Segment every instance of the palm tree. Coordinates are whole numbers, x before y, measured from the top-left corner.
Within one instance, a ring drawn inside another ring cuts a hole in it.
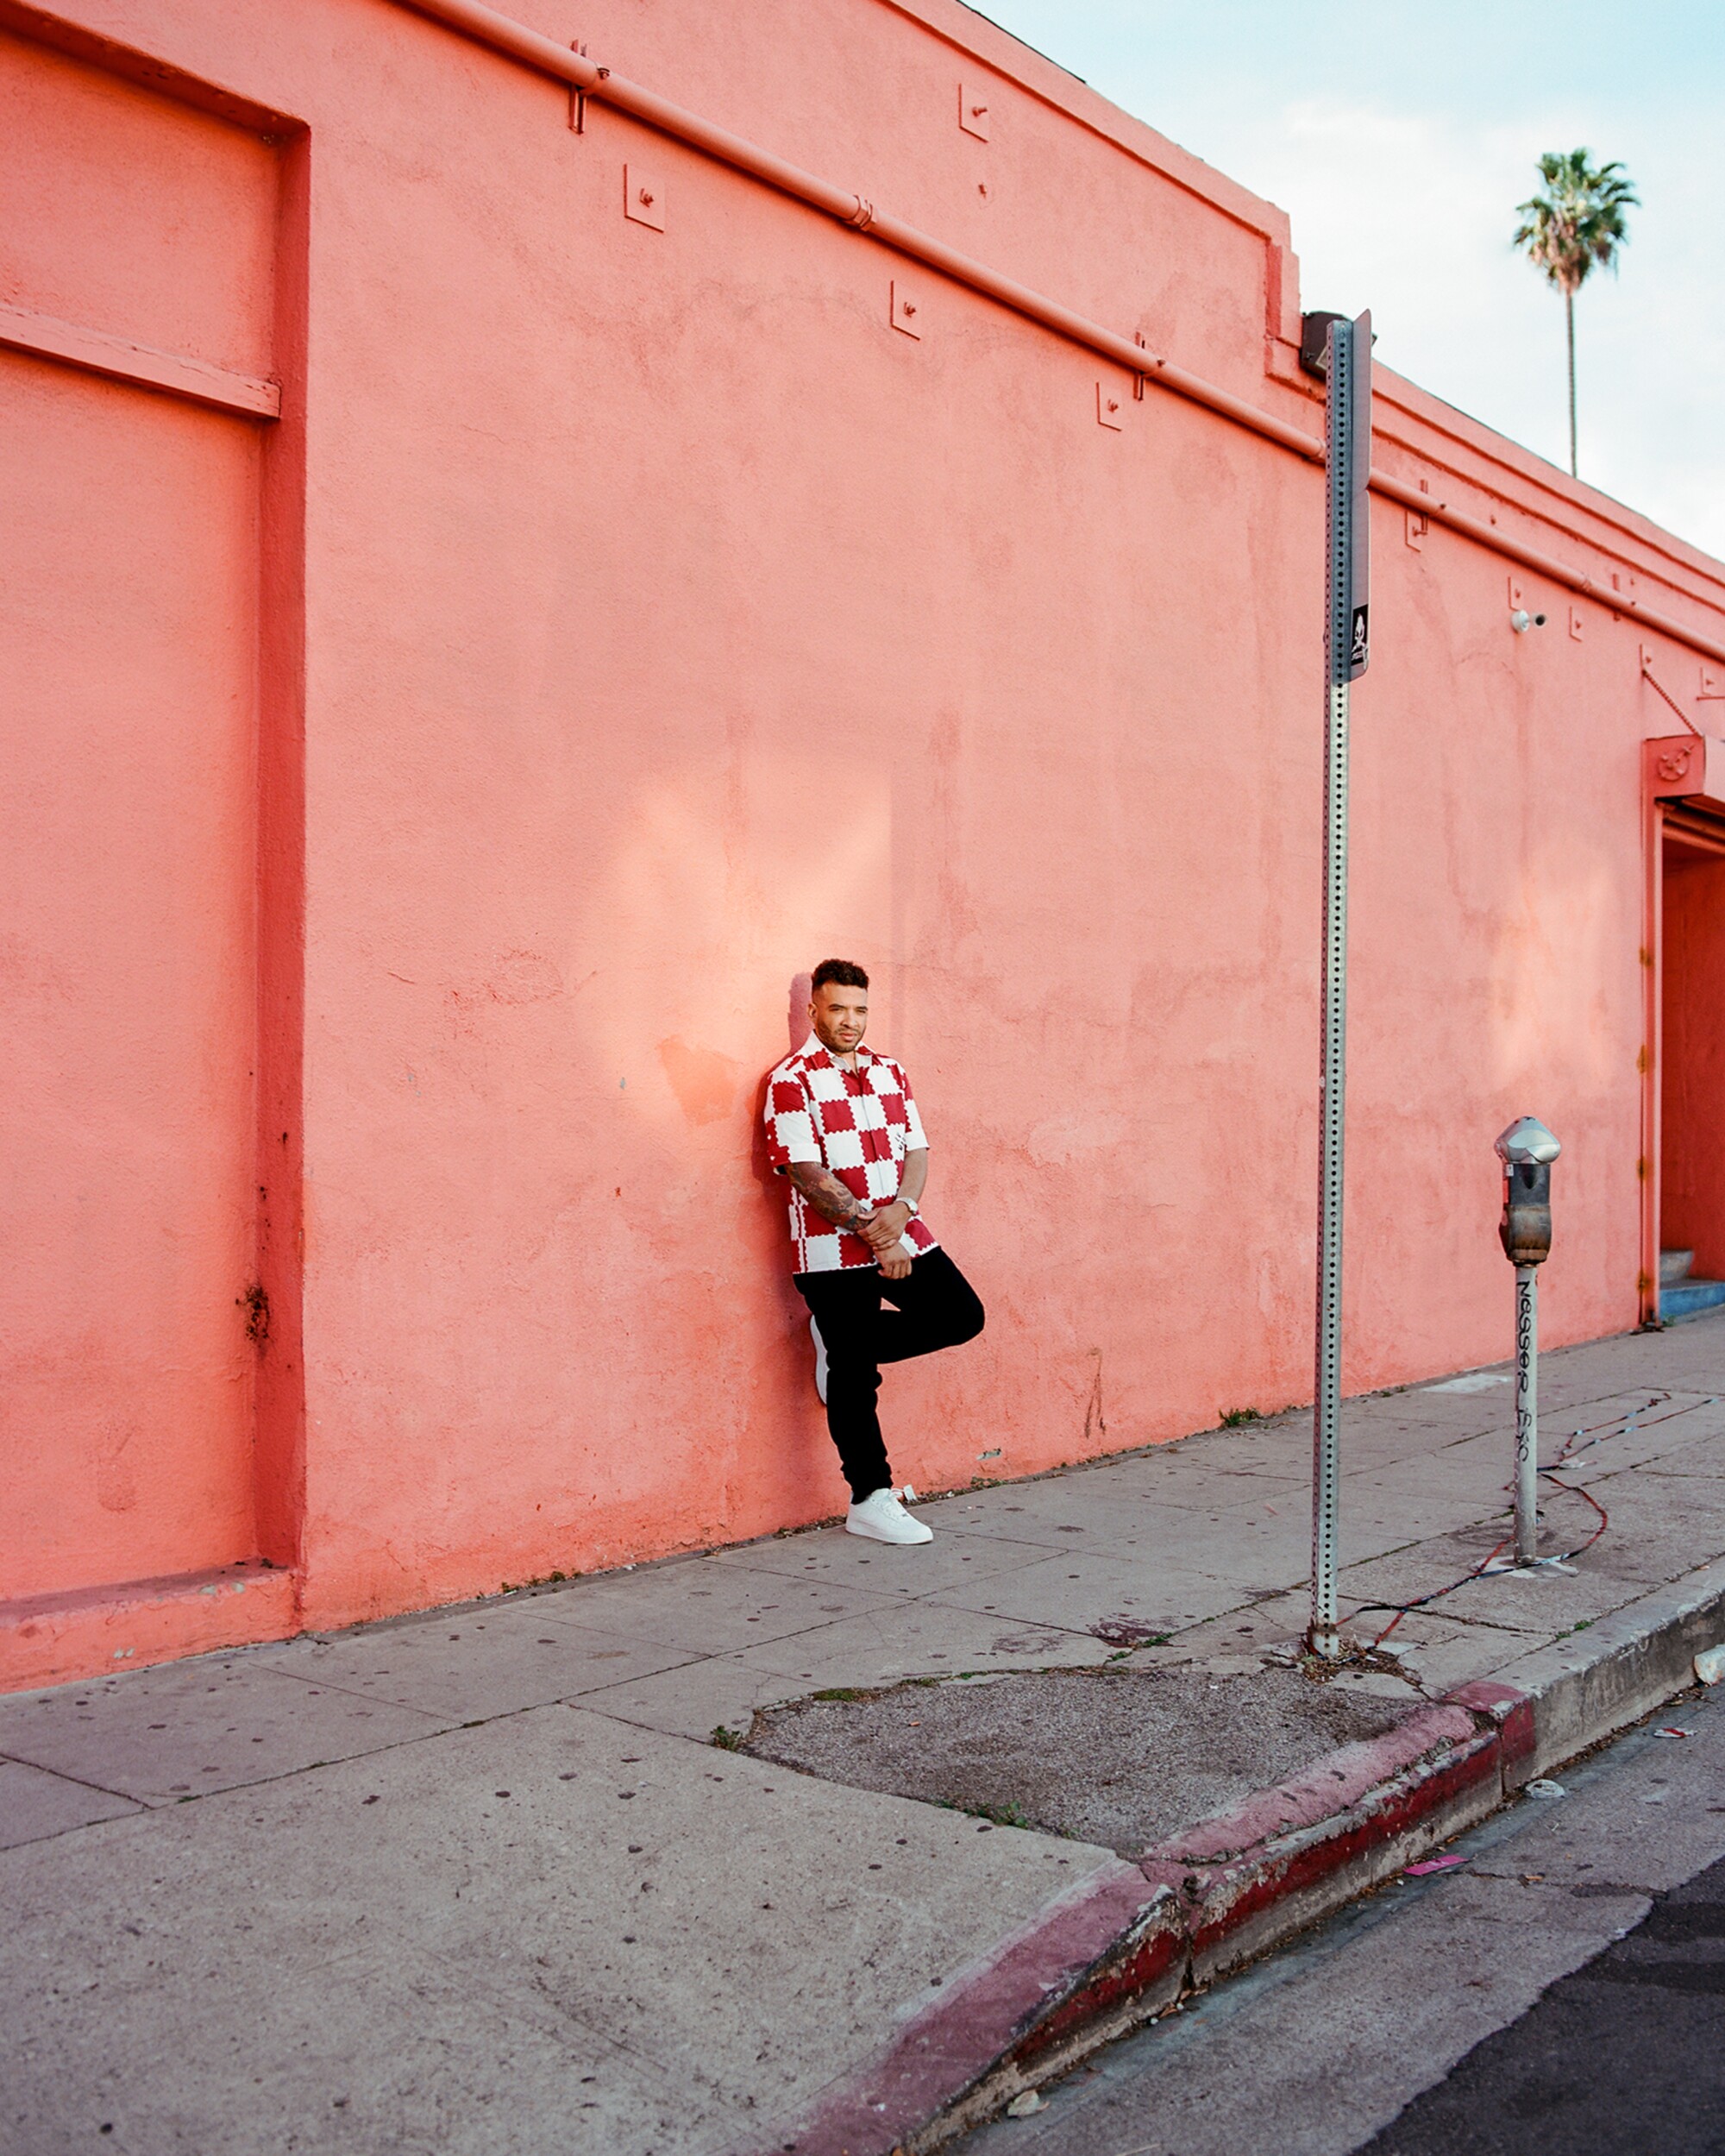
[[[1578,476],[1574,297],[1596,264],[1615,266],[1616,249],[1628,239],[1625,211],[1640,202],[1619,161],[1595,167],[1585,148],[1569,153],[1547,153],[1538,160],[1544,185],[1540,192],[1517,206],[1521,222],[1511,244],[1526,249],[1532,261],[1565,299],[1567,336],[1571,464],[1572,476]]]

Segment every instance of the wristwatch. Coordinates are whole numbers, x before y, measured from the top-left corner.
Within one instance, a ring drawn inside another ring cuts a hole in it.
[[[919,1217],[919,1208],[916,1201],[900,1196],[895,1202],[904,1204],[913,1217]]]

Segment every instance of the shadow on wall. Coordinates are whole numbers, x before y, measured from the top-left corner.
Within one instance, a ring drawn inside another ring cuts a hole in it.
[[[734,1059],[716,1050],[693,1047],[674,1035],[658,1043],[658,1056],[668,1081],[688,1122],[696,1127],[726,1119],[731,1114],[737,1095],[742,1068]]]
[[[737,1094],[742,1066],[718,1050],[691,1046],[677,1035],[659,1042],[656,1052],[668,1082],[687,1120],[694,1127],[722,1120],[731,1116]],[[788,1047],[800,1048],[811,1032],[806,1009],[812,996],[812,975],[801,971],[791,978],[787,1007]]]
[[[805,971],[794,976],[790,984],[787,1017],[789,1047],[793,1051],[800,1048],[810,1032],[807,1008],[812,995],[812,973]]]
[[[752,1120],[751,1169],[762,1191],[770,1192],[775,1205],[782,1210],[786,1196],[784,1185],[774,1171],[768,1153],[766,1108],[769,1072],[762,1072],[755,1088]],[[807,1009],[812,995],[812,975],[806,971],[793,977],[788,989],[787,1026],[790,1049],[797,1050],[810,1034]]]
[[[667,1079],[689,1124],[699,1126],[727,1119],[734,1110],[742,1078],[741,1065],[717,1050],[692,1047],[678,1036],[660,1041],[657,1054]],[[766,1157],[764,1115],[768,1072],[762,1072],[755,1085],[752,1113],[754,1168],[757,1181],[781,1198],[782,1193]],[[812,975],[805,971],[791,977],[787,1010],[788,1043],[791,1049],[800,1048],[811,1032],[806,1011],[812,996]]]

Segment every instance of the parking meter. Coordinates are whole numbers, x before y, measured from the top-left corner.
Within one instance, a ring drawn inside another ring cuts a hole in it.
[[[1536,1267],[1549,1255],[1552,1236],[1550,1200],[1551,1166],[1561,1151],[1558,1139],[1534,1116],[1524,1116],[1498,1136],[1495,1149],[1504,1164],[1504,1201],[1499,1234],[1505,1254],[1516,1267]]]
[[[1550,1200],[1551,1169],[1562,1147],[1554,1135],[1535,1117],[1525,1115],[1500,1135],[1494,1147],[1504,1166],[1503,1208],[1498,1232],[1504,1253],[1515,1268],[1515,1561],[1519,1565],[1532,1562],[1538,1557],[1537,1403],[1538,1349],[1537,1268],[1550,1254],[1552,1228]]]

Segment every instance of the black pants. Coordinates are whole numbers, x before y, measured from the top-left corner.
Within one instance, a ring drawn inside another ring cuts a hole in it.
[[[876,1407],[882,1364],[906,1361],[970,1340],[984,1329],[984,1307],[963,1275],[942,1248],[918,1256],[906,1279],[890,1282],[875,1267],[797,1274],[796,1285],[818,1323],[828,1357],[827,1423],[854,1499],[859,1500],[893,1483]]]

